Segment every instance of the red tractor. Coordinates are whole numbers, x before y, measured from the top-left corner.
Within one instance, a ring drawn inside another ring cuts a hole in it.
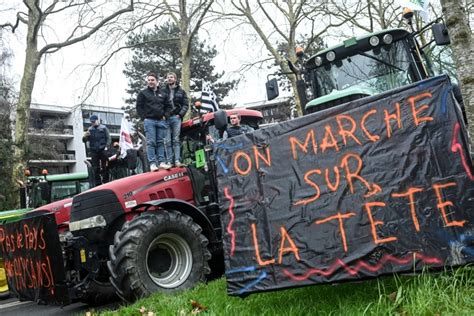
[[[217,202],[218,190],[215,177],[212,149],[207,143],[206,136],[210,134],[216,139],[222,134],[227,123],[226,111],[206,114],[182,123],[182,156],[187,167],[143,173],[114,181],[94,188],[75,196],[71,203],[49,204],[35,211],[56,212],[56,224],[61,227],[69,221],[69,229],[59,233],[60,247],[62,254],[58,253],[56,258],[63,258],[59,272],[64,265],[64,275],[55,280],[56,288],[60,284],[67,288],[68,298],[59,300],[60,305],[76,299],[93,304],[102,303],[117,294],[126,301],[132,301],[155,292],[172,292],[192,287],[207,278],[221,275],[224,271],[224,264],[222,244],[222,230],[219,216],[220,210]],[[239,113],[243,123],[257,129],[262,117],[262,113],[252,110],[238,109],[231,111]],[[22,291],[12,291],[18,294]]]

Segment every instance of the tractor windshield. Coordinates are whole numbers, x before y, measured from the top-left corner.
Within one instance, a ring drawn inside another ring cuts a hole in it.
[[[389,45],[379,46],[364,52],[357,52],[353,55],[313,69],[311,73],[314,92],[316,98],[353,87],[361,88],[371,92],[370,94],[375,94],[408,84],[414,82],[415,78],[413,78],[409,70],[410,64],[410,57],[404,40],[398,40]]]
[[[91,187],[90,186],[88,179],[80,179],[82,180],[59,181],[55,182],[43,181],[37,181],[32,183],[28,195],[29,207],[36,208],[49,203],[67,198],[72,197],[77,194],[87,190]]]

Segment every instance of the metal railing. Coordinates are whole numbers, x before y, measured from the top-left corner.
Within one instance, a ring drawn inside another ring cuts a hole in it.
[[[49,135],[53,134],[66,135],[73,135],[73,129],[71,128],[49,128],[45,129],[33,128],[29,128],[29,133],[38,134]]]

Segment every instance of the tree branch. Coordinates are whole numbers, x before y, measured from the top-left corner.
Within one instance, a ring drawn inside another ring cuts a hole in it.
[[[76,43],[84,40],[88,38],[95,33],[102,27],[112,20],[124,13],[131,12],[134,10],[134,0],[130,0],[130,5],[125,8],[115,12],[109,16],[100,21],[96,26],[92,27],[89,31],[82,35],[74,38],[69,39],[63,42],[57,43],[53,43],[45,45],[39,52],[39,57],[47,53],[56,51],[62,48],[72,45]]]

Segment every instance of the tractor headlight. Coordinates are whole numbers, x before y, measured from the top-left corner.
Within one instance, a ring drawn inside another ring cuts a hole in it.
[[[377,36],[374,36],[370,37],[369,41],[370,45],[375,47],[375,46],[379,45],[380,41],[380,40]]]
[[[106,226],[106,222],[105,218],[101,215],[97,215],[97,216],[90,217],[85,219],[69,223],[69,230],[72,231],[76,231],[80,230],[85,229],[100,227],[104,227]]]
[[[322,58],[319,56],[315,58],[315,64],[316,66],[320,66],[322,63]]]
[[[390,34],[385,34],[383,37],[383,42],[388,45],[392,43],[393,39],[392,35]]]
[[[334,61],[336,56],[334,51],[329,51],[326,55],[326,59],[331,62]]]

